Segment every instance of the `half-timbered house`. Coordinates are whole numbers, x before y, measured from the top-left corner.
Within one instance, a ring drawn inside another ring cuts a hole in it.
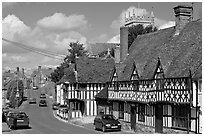
[[[71,118],[86,116],[92,116],[97,115],[97,105],[94,96],[105,87],[106,83],[106,82],[110,81],[111,73],[112,70],[114,66],[114,59],[109,57],[103,58],[87,58],[83,57],[85,58],[77,58],[75,64],[70,64],[69,68],[65,69],[65,74],[61,80],[56,86],[57,90],[57,102],[61,104],[62,105],[67,105],[69,108]]]
[[[155,128],[155,132],[163,133],[163,128],[181,129],[198,133],[202,133],[201,117],[202,109],[202,105],[201,101],[202,93],[201,87],[202,81],[202,21],[200,20],[191,21],[192,7],[183,5],[174,7],[176,26],[158,31],[156,32],[138,36],[128,50],[128,27],[121,27],[120,31],[120,50],[121,62],[118,67],[116,66],[112,74],[111,82],[107,82],[107,87],[95,96],[97,103],[105,108],[105,113],[111,113],[122,121],[129,122],[131,123],[131,128],[134,129],[136,123]]]

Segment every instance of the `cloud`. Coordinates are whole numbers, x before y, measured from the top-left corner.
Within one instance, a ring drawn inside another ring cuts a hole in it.
[[[12,54],[8,53],[7,55],[7,53],[3,53],[2,56],[2,61],[5,63],[10,63],[10,64],[14,63],[18,63],[27,62],[28,60],[28,58],[18,54]]]
[[[30,32],[30,27],[26,26],[21,20],[14,15],[9,15],[3,19],[2,24],[2,30],[3,38],[5,38],[15,40],[15,37],[19,35],[24,36],[28,33]]]
[[[2,2],[2,8],[9,7],[13,6],[13,5],[18,3],[15,2]]]
[[[32,29],[28,26],[25,25],[19,18],[14,15],[9,15],[3,19],[3,26],[2,24],[3,32],[3,37],[7,39],[19,42],[29,46],[46,50],[47,49],[50,51],[56,52],[56,50],[60,53],[65,52],[65,49],[67,49],[70,42],[73,42],[78,41],[81,43],[85,44],[87,40],[85,36],[84,37],[81,33],[71,30],[73,31],[59,32],[61,31],[56,32],[48,31],[37,26],[36,27]],[[18,51],[20,53],[26,53],[22,49],[14,46],[9,46],[4,43],[6,42],[3,42],[3,50],[7,52],[14,52]]]
[[[120,43],[120,35],[117,35],[113,37],[106,42],[108,43]]]
[[[9,15],[3,19],[2,22],[2,37],[9,40],[24,44],[28,47],[42,49],[45,51],[50,51],[58,54],[62,54],[66,55],[67,54],[67,50],[69,47],[69,43],[79,41],[79,42],[84,44],[85,48],[86,46],[87,38],[84,36],[79,32],[72,30],[67,30],[65,33],[62,29],[62,31],[49,31],[38,26],[36,26],[32,28],[26,25],[24,22],[14,15]],[[62,60],[50,58],[32,52],[18,47],[20,45],[16,44],[14,45],[10,43],[4,42],[2,42],[2,52],[3,66],[7,67],[11,67],[24,66],[26,68],[44,64],[51,65],[61,64]]]
[[[84,15],[77,15],[73,14],[75,15],[66,16],[65,14],[61,13],[56,13],[51,16],[45,17],[37,22],[37,25],[43,28],[52,29],[61,29],[61,30],[65,29],[68,30],[66,29],[78,28],[85,27],[87,25],[88,21],[86,20]]]
[[[56,46],[54,47],[60,50],[65,50],[69,48],[69,46],[68,46],[71,42],[75,42],[78,41],[80,43],[84,44],[85,49],[86,47],[87,39],[83,35],[78,32],[74,31],[69,31],[71,32],[66,32],[58,34],[52,35],[52,37],[56,37],[55,38],[54,42]]]
[[[175,26],[175,21],[170,21],[164,24],[159,26],[158,29],[163,29],[168,28],[174,26]]]

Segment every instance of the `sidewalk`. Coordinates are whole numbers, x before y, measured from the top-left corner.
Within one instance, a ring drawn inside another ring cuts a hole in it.
[[[121,131],[134,134],[156,134],[155,132],[155,128],[153,127],[148,127],[143,125],[137,124],[136,127],[136,131],[132,130],[131,127],[130,123],[126,123],[122,121],[120,121],[121,123],[121,127],[122,125]],[[94,129],[94,124],[93,126],[94,118],[96,117],[92,116],[88,116],[80,118],[75,118],[71,119],[68,121],[63,119],[56,115],[57,114],[53,112],[55,115],[55,117],[62,121],[73,124],[78,126],[85,127],[90,129]],[[164,128],[163,130],[163,134],[187,134],[187,132],[186,131],[171,129]],[[195,134],[191,132],[190,132],[189,134]]]
[[[65,120],[58,116],[56,111],[53,111],[54,116],[61,121],[72,124],[78,126],[85,128],[92,129],[92,130],[94,129],[94,125],[93,124],[95,116],[87,116],[80,118],[75,118],[68,120],[70,121],[66,120]],[[121,131],[127,132],[130,133],[136,133],[132,130],[124,129],[126,127],[122,127]]]

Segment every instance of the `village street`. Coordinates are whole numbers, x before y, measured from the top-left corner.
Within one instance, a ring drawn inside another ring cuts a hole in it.
[[[33,97],[37,99],[37,104],[29,104],[28,100],[24,102],[20,108],[21,109],[26,112],[26,113],[29,117],[30,121],[30,128],[26,129],[22,128],[23,129],[20,128],[16,130],[9,130],[11,129],[7,128],[4,130],[5,126],[7,127],[6,122],[2,124],[3,134],[100,134],[104,132],[100,131],[97,131],[93,129],[93,126],[85,127],[69,123],[62,121],[56,118],[53,114],[53,112],[51,106],[51,99],[47,97],[48,105],[47,107],[39,107],[38,104],[40,97],[40,91],[38,90],[31,90],[29,91],[28,92],[28,99],[29,101],[29,97]],[[119,132],[106,132],[109,133],[113,134],[120,133],[127,133],[122,131],[121,131]]]

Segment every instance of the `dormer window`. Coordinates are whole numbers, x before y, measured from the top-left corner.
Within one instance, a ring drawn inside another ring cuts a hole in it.
[[[118,79],[118,77],[115,66],[114,68],[112,78],[111,82],[116,82]]]
[[[134,80],[138,80],[139,78],[139,77],[135,63],[133,65],[133,69],[130,80],[133,81]]]
[[[159,79],[164,78],[164,72],[159,58],[158,57],[158,61],[154,74],[154,79]]]
[[[117,75],[116,71],[115,70],[113,77],[112,82],[117,81],[118,76]]]

